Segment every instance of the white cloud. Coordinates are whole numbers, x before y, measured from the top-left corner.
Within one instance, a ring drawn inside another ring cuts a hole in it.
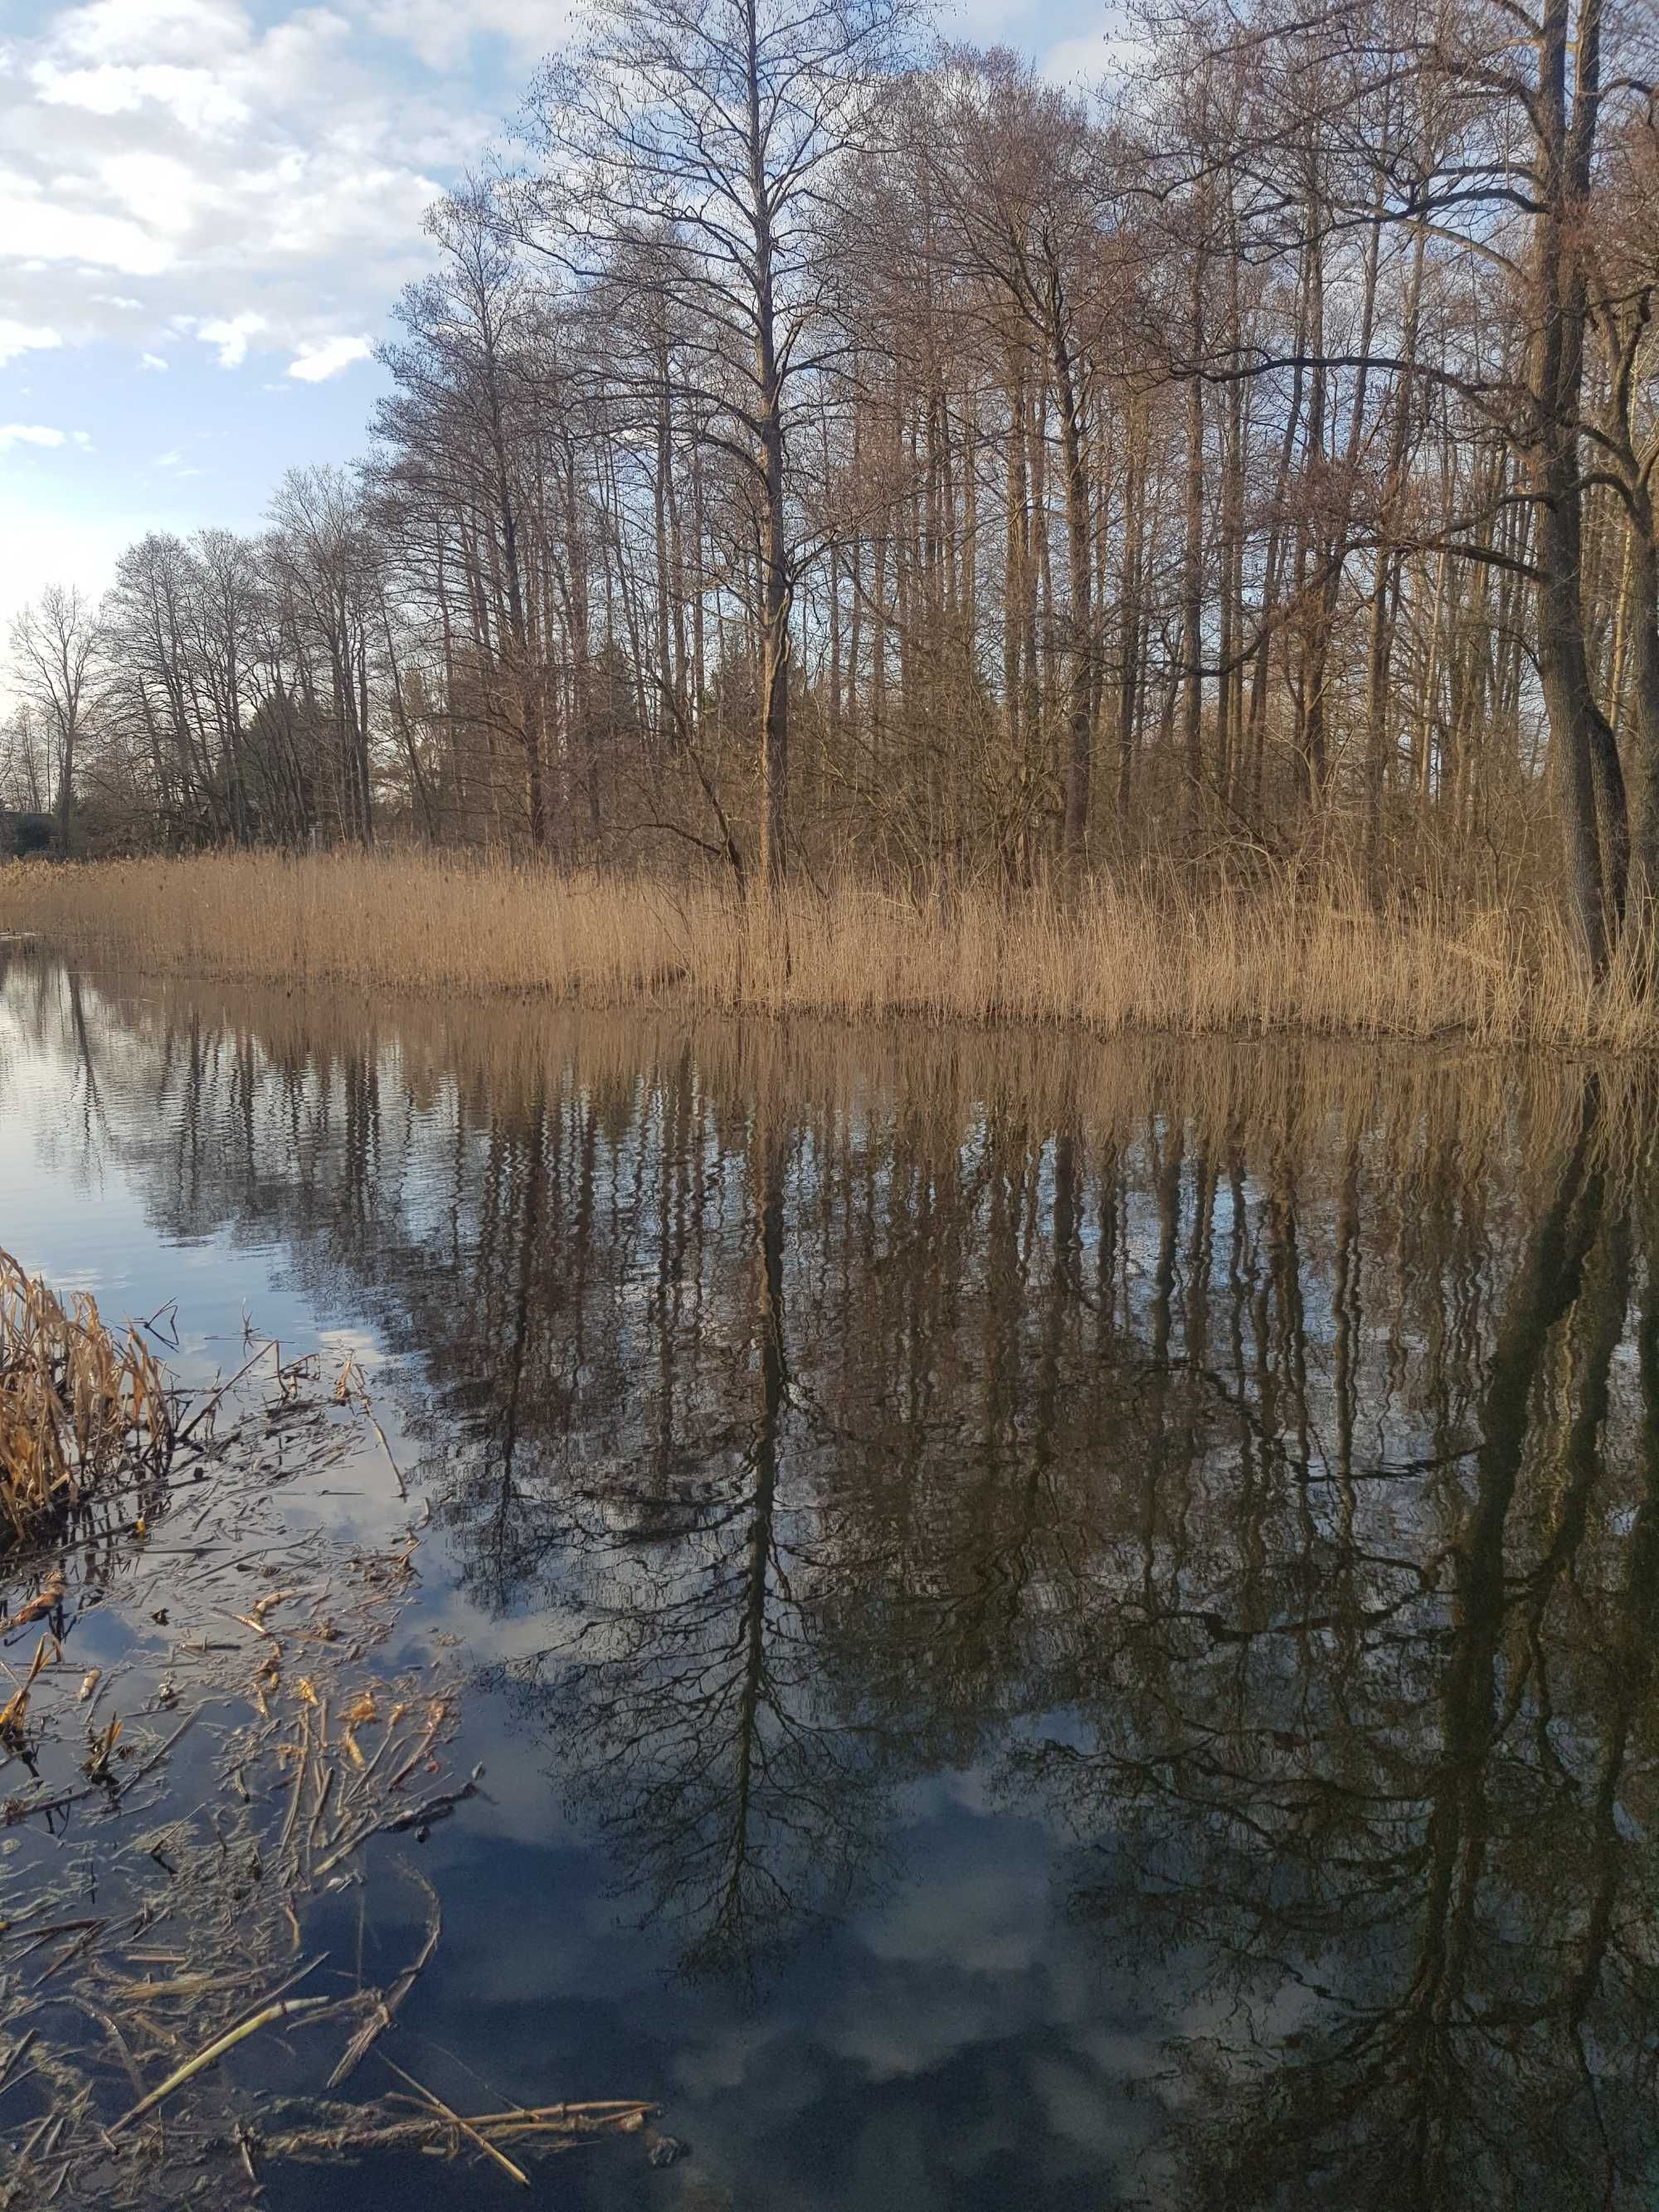
[[[239,368],[246,359],[250,339],[266,330],[265,318],[257,312],[245,311],[228,319],[219,317],[198,324],[196,334],[202,342],[216,347],[218,365],[226,370]]]
[[[0,425],[0,453],[8,451],[13,445],[20,444],[42,447],[60,447],[67,442],[67,434],[58,428],[40,425],[14,422]]]
[[[94,173],[102,197],[162,240],[185,236],[193,226],[195,204],[204,185],[187,164],[174,156],[147,150],[130,150],[105,155],[95,163]]]
[[[48,349],[60,347],[64,341],[57,331],[48,327],[26,325],[13,319],[0,318],[0,365],[28,350]]]
[[[47,196],[37,181],[14,173],[0,172],[0,235],[27,239],[34,257],[42,264],[66,262],[86,264],[132,276],[155,275],[167,268],[172,257],[163,242],[150,236],[142,224],[96,209],[64,204]]]
[[[169,372],[169,364],[165,358],[153,352],[146,351],[141,354],[139,365],[141,372],[160,373],[164,374]]]
[[[134,340],[131,316],[141,313],[154,331],[186,325],[237,366],[255,339],[300,363],[319,359],[343,325],[375,329],[403,284],[431,265],[420,218],[453,169],[479,158],[509,94],[483,113],[425,89],[410,56],[369,33],[363,14],[379,0],[280,0],[256,13],[241,0],[103,0],[54,8],[49,0],[27,35],[9,30],[0,52],[0,281],[9,320],[0,320],[0,361],[31,344]]]
[[[182,463],[182,455],[178,449],[171,449],[155,457],[153,465],[159,470],[167,471],[178,468]]]
[[[576,9],[556,0],[473,0],[463,9],[448,0],[370,0],[364,14],[370,27],[382,36],[407,44],[426,67],[434,70],[453,70],[464,62],[473,37],[487,33],[503,40],[522,67],[534,64],[568,34],[575,18]]]
[[[369,341],[364,337],[340,337],[331,339],[311,342],[302,345],[286,373],[289,377],[307,382],[320,382],[337,374],[353,363],[369,357],[372,349]]]
[[[251,27],[247,11],[234,0],[91,0],[91,3],[64,10],[53,25],[55,46],[68,58],[92,62],[170,62],[183,64],[210,63],[246,45]]]
[[[63,70],[49,60],[38,64],[32,75],[38,98],[47,105],[67,106],[101,117],[138,112],[149,106],[161,108],[190,130],[204,132],[229,132],[250,119],[243,100],[216,83],[208,71],[147,64],[125,68],[108,65]]]

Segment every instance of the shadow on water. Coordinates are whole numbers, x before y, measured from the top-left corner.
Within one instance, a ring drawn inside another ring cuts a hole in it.
[[[799,2094],[813,2124],[756,2106],[769,2179],[731,2164],[709,2203],[1024,2203],[1318,2207],[1646,2204],[1659,2154],[1658,2054],[1659,1190],[1644,1075],[1289,1047],[1090,1048],[1053,1039],[842,1035],[191,994],[137,994],[15,965],[4,981],[14,1048],[80,1067],[57,1169],[71,1182],[90,1152],[137,1182],[168,1238],[273,1242],[317,1314],[369,1325],[404,1364],[405,1427],[463,1598],[502,1632],[479,1669],[688,2021],[701,2003],[763,2021],[786,1992],[796,2035],[846,1999],[858,1945],[890,2063]],[[957,2036],[954,2075],[908,2016],[908,1926],[994,1990],[1011,1973],[950,1837],[994,1820],[1021,1835],[1019,1926],[1071,1991],[1058,2022],[1030,1995]],[[913,2191],[842,2155],[830,2125],[901,2081],[949,2112]]]

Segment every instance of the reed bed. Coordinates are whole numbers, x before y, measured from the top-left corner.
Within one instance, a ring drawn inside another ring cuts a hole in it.
[[[75,1293],[69,1307],[8,1254],[0,1249],[0,1541],[26,1538],[112,1480],[165,1476],[176,1438],[173,1401],[162,1370],[135,1328],[118,1334],[106,1327],[89,1293]]]
[[[603,1006],[670,997],[703,1009],[776,1014],[1076,1025],[1097,1034],[1352,1036],[1621,1050],[1659,1043],[1659,1013],[1631,977],[1592,992],[1567,930],[1547,908],[1466,907],[1430,896],[1378,916],[1350,889],[1096,881],[1068,896],[1037,890],[1011,901],[977,889],[915,898],[863,881],[796,887],[775,908],[741,904],[717,881],[672,884],[641,874],[565,872],[507,863],[398,854],[295,858],[234,854],[108,863],[68,870],[21,864],[0,870],[0,930],[34,934],[44,949],[83,962],[123,964],[154,975],[475,995],[532,992]]]

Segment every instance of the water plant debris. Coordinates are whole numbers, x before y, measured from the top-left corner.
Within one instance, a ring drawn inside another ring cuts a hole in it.
[[[392,1459],[361,1375],[331,1388],[316,1358],[284,1361],[275,1345],[256,1344],[237,1373],[191,1402],[133,1329],[110,1332],[85,1292],[67,1305],[0,1255],[0,1398],[7,1454],[0,1680],[0,2212],[73,2203],[152,2212],[188,2202],[252,2203],[270,2160],[349,2160],[400,2148],[468,2157],[518,2188],[536,2157],[617,2134],[649,2136],[650,2106],[635,2099],[460,2112],[390,2055],[405,2005],[442,1941],[441,1900],[406,1848],[483,1793],[483,1770],[450,1768],[462,1688],[453,1645],[433,1643],[412,1659],[400,1618],[418,1583],[419,1525],[378,1546],[283,1509],[286,1493],[367,1447],[367,1427]],[[361,1930],[370,1897],[397,1965],[383,1979],[364,1975]],[[350,1892],[359,1909],[359,1941],[341,1955],[338,1901]],[[99,1663],[81,1664],[76,1648],[95,1632]]]

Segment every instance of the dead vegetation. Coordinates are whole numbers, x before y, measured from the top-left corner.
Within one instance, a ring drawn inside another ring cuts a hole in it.
[[[364,1449],[363,1384],[330,1388],[313,1359],[283,1364],[272,1346],[257,1346],[243,1370],[185,1415],[162,1369],[152,1362],[156,1402],[172,1407],[173,1467],[118,1455],[82,1499],[70,1544],[14,1553],[0,1655],[6,1698],[0,1721],[0,2209],[65,2203],[142,2208],[252,2201],[269,2159],[355,2159],[378,2149],[418,2149],[477,2159],[523,2182],[529,2157],[647,2127],[648,2107],[627,2100],[456,2112],[390,2052],[404,2007],[442,1939],[441,1900],[402,1850],[479,1794],[483,1772],[452,1770],[459,1688],[447,1649],[416,1664],[386,1664],[386,1645],[418,1584],[413,1523],[388,1546],[362,1546],[284,1509],[289,1489]],[[92,1632],[106,1653],[118,1625],[119,1656],[83,1666],[76,1647]],[[356,1936],[340,1943],[341,1915],[355,1906]],[[93,1399],[131,1412],[130,1395]],[[37,1289],[28,1310],[51,1316]]]
[[[899,887],[851,879],[790,888],[775,908],[742,906],[720,885],[404,854],[385,857],[229,854],[94,865],[74,871],[0,867],[0,921],[29,926],[48,952],[161,975],[477,994],[532,992],[604,1006],[658,999],[710,1011],[1071,1025],[1094,1032],[1469,1040],[1480,1044],[1635,1048],[1659,1042],[1659,1010],[1641,985],[1639,948],[1595,991],[1566,927],[1546,907],[1429,897],[1376,915],[1354,884],[1200,883],[1191,877],[1093,882],[1065,898],[1039,889],[1006,897],[988,887],[910,896]]]
[[[173,1403],[159,1363],[135,1327],[118,1335],[106,1327],[90,1293],[76,1292],[67,1309],[52,1291],[0,1250],[0,1532],[21,1540],[115,1478],[166,1481],[176,1440]]]

